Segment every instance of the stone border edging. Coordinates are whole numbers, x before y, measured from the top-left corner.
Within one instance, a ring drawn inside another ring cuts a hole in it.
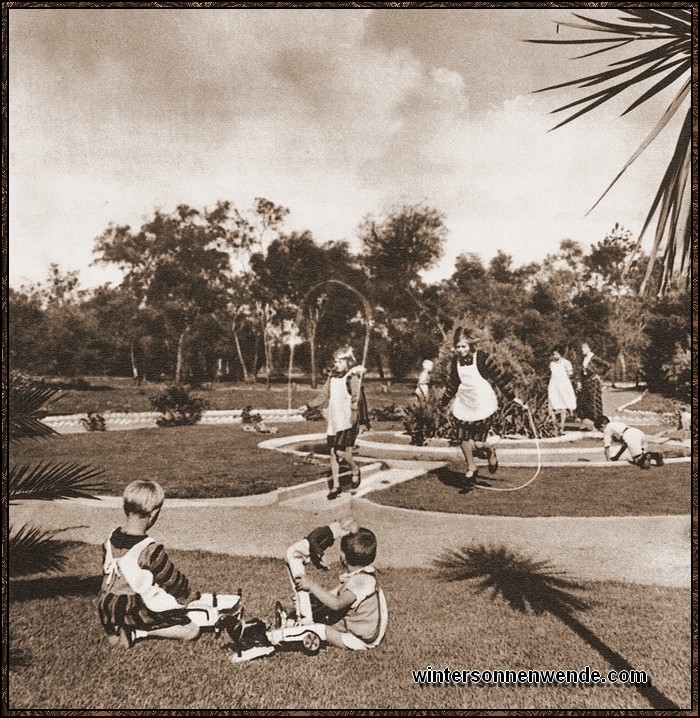
[[[99,415],[104,418],[107,431],[124,430],[139,428],[157,428],[156,420],[161,416],[161,412],[105,412]],[[42,419],[43,422],[59,433],[89,433],[81,421],[87,417],[87,413],[79,414],[49,416]],[[238,409],[231,410],[206,410],[197,425],[242,424],[242,410]],[[294,410],[282,409],[263,409],[250,412],[260,415],[262,420],[279,423],[293,423],[305,421],[304,417]]]

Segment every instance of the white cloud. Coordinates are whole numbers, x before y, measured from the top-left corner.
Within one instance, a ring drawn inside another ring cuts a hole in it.
[[[465,64],[437,65],[405,44],[368,43],[365,33],[370,11],[262,10],[11,10],[10,76],[10,277],[44,278],[49,260],[76,269],[89,261],[94,238],[111,222],[139,225],[157,206],[169,211],[182,202],[205,207],[224,197],[244,208],[260,195],[291,208],[290,229],[311,229],[319,241],[352,237],[363,216],[395,201],[427,201],[444,211],[452,233],[443,276],[458,251],[477,251],[487,258],[503,248],[519,262],[540,259],[566,237],[596,242],[616,220],[637,232],[649,188],[642,171],[631,172],[629,181],[586,220],[584,214],[642,139],[640,118],[615,122],[592,115],[548,134],[554,118],[546,113],[557,104],[551,97],[502,95],[503,82],[491,87],[488,74],[459,70]],[[509,52],[532,58],[533,48],[507,39]],[[480,56],[489,49],[489,43],[480,43]]]

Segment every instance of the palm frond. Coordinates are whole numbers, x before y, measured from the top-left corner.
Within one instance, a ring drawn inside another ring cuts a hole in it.
[[[9,398],[9,434],[12,441],[29,437],[46,437],[57,434],[52,428],[40,421],[42,407],[56,400],[60,390],[56,388],[11,375]]]
[[[66,542],[53,538],[63,530],[43,530],[37,527],[24,525],[14,532],[11,526],[8,541],[8,562],[10,575],[14,577],[59,571],[65,566],[67,559],[65,554]]]
[[[94,493],[105,488],[104,484],[92,481],[104,471],[88,465],[44,462],[36,465],[26,464],[11,466],[9,473],[8,488],[8,497],[11,502],[22,500],[49,500],[73,498],[94,498]]]
[[[591,212],[601,201],[629,167],[645,150],[665,127],[672,118],[687,96],[690,90],[690,81],[687,81],[678,93],[656,125],[617,175],[592,207],[587,214]]]
[[[685,77],[686,81],[657,124],[589,211],[597,206],[628,168],[654,140],[688,99],[692,66],[691,12],[685,9],[672,8],[656,9],[623,9],[617,22],[610,22],[573,13],[574,17],[584,22],[559,23],[565,27],[606,34],[603,48],[580,56],[586,57],[608,51],[632,41],[652,41],[656,45],[650,49],[613,62],[605,70],[537,91],[545,91],[575,86],[582,88],[601,86],[600,90],[586,95],[555,109],[554,113],[579,108],[551,129],[556,129],[599,107],[618,95],[636,88],[654,77],[654,83],[632,100],[623,115],[656,97],[662,92]],[[656,217],[656,229],[647,272],[640,291],[646,291],[650,284],[656,256],[662,253],[663,269],[658,289],[662,293],[667,290],[676,276],[685,272],[689,280],[691,243],[690,228],[690,214],[692,210],[689,193],[691,155],[688,151],[693,122],[686,119],[675,149],[650,208],[637,244],[638,251],[642,238],[652,220]],[[595,38],[565,39],[548,40],[549,44],[579,44],[586,47]]]

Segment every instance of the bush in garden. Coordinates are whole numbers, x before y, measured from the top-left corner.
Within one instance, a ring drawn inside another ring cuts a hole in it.
[[[242,424],[246,424],[257,423],[263,420],[259,413],[252,413],[253,409],[252,405],[248,405],[242,410],[241,417]]]
[[[163,415],[156,420],[157,426],[166,427],[192,425],[196,424],[201,418],[203,411],[208,408],[208,402],[200,397],[192,396],[185,386],[168,386],[163,393],[158,396],[151,398],[151,405]]]
[[[93,412],[89,412],[86,417],[82,418],[80,422],[87,431],[106,431],[106,423],[104,418],[101,414]]]

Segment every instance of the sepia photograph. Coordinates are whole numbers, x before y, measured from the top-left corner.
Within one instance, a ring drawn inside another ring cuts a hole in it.
[[[627,3],[5,3],[3,7],[3,474],[3,715],[66,714],[290,712],[434,713],[619,712],[697,715],[697,343],[697,4]]]

